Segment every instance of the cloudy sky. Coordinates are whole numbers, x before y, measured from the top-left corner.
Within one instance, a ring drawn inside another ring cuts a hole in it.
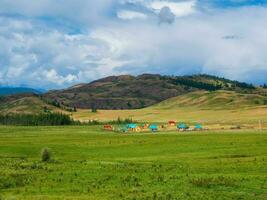
[[[267,83],[267,0],[96,0],[15,0],[0,0],[0,85],[25,85],[40,88],[62,88],[82,82],[89,82],[95,79],[110,75],[152,73],[174,75],[205,73],[258,84]]]

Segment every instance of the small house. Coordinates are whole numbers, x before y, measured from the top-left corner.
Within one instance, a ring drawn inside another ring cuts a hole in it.
[[[196,124],[195,126],[195,130],[202,130],[203,128],[204,127],[200,124]]]
[[[104,130],[112,131],[113,130],[113,126],[111,125],[105,125],[103,126]]]
[[[142,124],[142,129],[148,129],[149,128],[149,124],[144,124],[143,126]]]
[[[168,122],[169,126],[175,126],[176,124],[176,122],[174,121],[170,121]]]
[[[141,130],[140,127],[139,127],[135,124],[127,124],[126,127],[129,131],[135,132],[139,132]]]
[[[129,129],[134,129],[138,126],[135,124],[128,124],[125,126]]]
[[[154,132],[157,131],[158,131],[158,126],[155,124],[153,124],[149,126],[149,129]]]
[[[185,123],[181,123],[176,127],[180,130],[184,130],[188,129],[188,127]]]

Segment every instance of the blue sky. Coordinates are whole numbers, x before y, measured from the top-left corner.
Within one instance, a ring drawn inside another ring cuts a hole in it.
[[[158,73],[173,75],[180,75],[200,73],[205,73],[257,84],[267,83],[267,0],[128,0],[38,0],[34,1],[24,0],[0,0],[0,85],[27,85],[33,87],[50,89],[55,88],[64,88],[82,82],[88,82],[106,76],[124,74]]]

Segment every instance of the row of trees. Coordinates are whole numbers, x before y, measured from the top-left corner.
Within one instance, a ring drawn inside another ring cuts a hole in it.
[[[135,122],[133,120],[129,118],[124,119],[120,118],[117,118],[119,119],[108,122],[101,122],[94,120],[93,120],[86,122],[75,121],[68,115],[60,113],[48,113],[44,114],[36,114],[38,115],[30,114],[16,114],[0,115],[0,125],[5,125],[26,126],[51,126],[72,125],[100,125],[108,123],[109,124],[124,124],[131,123]]]
[[[247,89],[255,89],[255,85],[243,82],[235,81],[215,76],[208,75],[204,74],[199,74],[201,75],[187,76],[182,77],[180,76],[164,76],[160,78],[163,80],[170,80],[174,84],[179,84],[184,85],[190,87],[207,90],[209,91],[213,91],[221,89],[234,89],[238,88],[246,90]],[[211,82],[209,83],[201,81],[201,77],[207,80],[213,80],[214,83]]]
[[[0,115],[0,124],[3,125],[13,125],[32,126],[47,126],[66,125],[71,125],[76,123],[68,116],[68,115],[60,113],[49,113],[45,114],[40,114],[36,115],[32,114],[14,114],[4,115]]]
[[[213,91],[218,90],[222,88],[221,85],[217,85],[201,82],[196,81],[181,77],[178,77],[174,80],[175,84],[180,84],[195,88],[202,89],[210,91]]]

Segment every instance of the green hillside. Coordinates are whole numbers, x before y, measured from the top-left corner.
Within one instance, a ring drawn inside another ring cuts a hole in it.
[[[185,107],[191,107],[201,109],[239,109],[264,105],[267,105],[267,97],[262,95],[254,94],[244,94],[231,91],[220,90],[211,92],[205,91],[199,91],[186,94],[171,98],[153,106],[153,108],[158,109],[171,109]]]
[[[3,97],[0,98],[0,108],[1,114],[19,113],[28,114],[32,114],[43,113],[46,109],[46,111],[57,112],[62,112],[62,110],[58,108],[43,101],[38,95],[30,94],[22,94],[20,95],[14,95]]]

